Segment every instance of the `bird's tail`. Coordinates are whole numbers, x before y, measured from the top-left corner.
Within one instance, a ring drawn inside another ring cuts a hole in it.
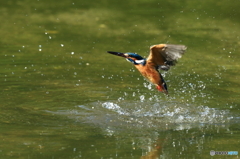
[[[161,92],[166,93],[164,94],[168,95],[168,92],[166,83],[165,82],[160,85],[157,85],[156,88]]]

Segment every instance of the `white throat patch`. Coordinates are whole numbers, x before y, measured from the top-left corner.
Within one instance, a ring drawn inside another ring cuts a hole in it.
[[[135,60],[135,63],[140,64],[144,62],[144,59],[140,60]]]

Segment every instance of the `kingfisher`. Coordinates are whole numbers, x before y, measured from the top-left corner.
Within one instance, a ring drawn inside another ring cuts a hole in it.
[[[164,93],[168,96],[168,92],[167,85],[160,72],[160,70],[167,71],[169,70],[171,66],[174,66],[177,62],[178,59],[182,57],[187,48],[185,45],[165,44],[159,44],[155,45],[150,46],[150,53],[148,57],[144,58],[136,53],[132,53],[130,52],[124,53],[111,51],[107,51],[108,53],[119,56],[124,58],[128,61],[134,64],[134,65],[139,72],[149,81],[156,86],[157,90]]]

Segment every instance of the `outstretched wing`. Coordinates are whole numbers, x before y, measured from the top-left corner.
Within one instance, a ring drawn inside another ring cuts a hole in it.
[[[160,67],[160,69],[168,70],[171,67],[169,66],[174,66],[179,58],[181,58],[181,57],[184,53],[187,48],[185,45],[164,44],[163,44],[157,44],[159,45],[154,45],[150,47],[150,54],[148,58],[147,57],[147,62],[151,63],[157,67]]]

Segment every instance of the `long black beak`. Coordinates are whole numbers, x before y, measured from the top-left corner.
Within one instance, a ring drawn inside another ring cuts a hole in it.
[[[127,58],[126,57],[128,56],[124,55],[124,53],[111,51],[107,51],[108,53],[119,56]]]

